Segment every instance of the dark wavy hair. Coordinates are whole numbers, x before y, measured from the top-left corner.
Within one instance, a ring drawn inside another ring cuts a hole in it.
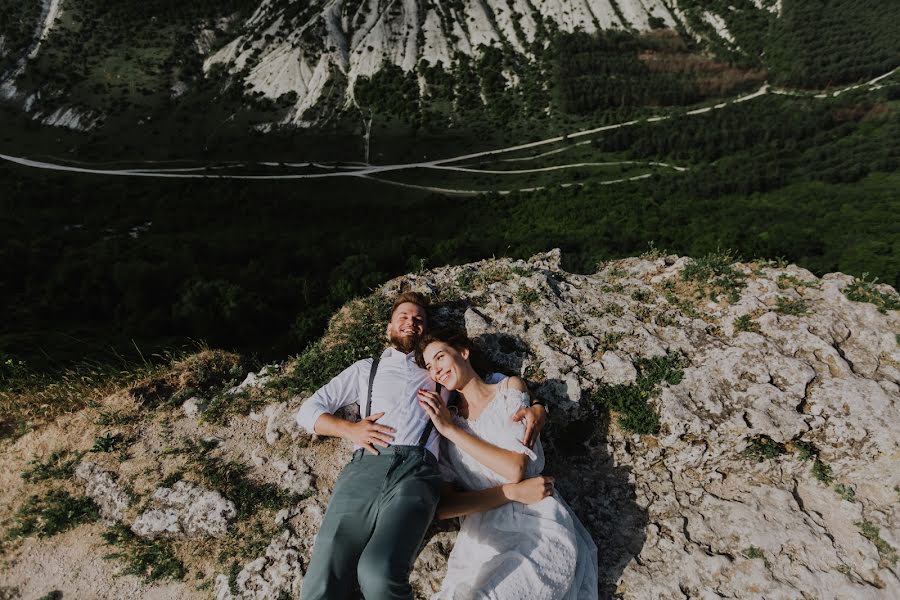
[[[416,362],[421,368],[425,369],[424,351],[428,345],[434,342],[442,342],[459,351],[465,349],[469,350],[469,361],[475,371],[479,376],[483,377],[492,370],[490,362],[484,354],[478,347],[475,340],[471,339],[464,330],[445,328],[424,335],[419,341],[415,350]]]

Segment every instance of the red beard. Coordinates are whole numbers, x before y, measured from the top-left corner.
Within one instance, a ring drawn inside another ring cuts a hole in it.
[[[400,351],[408,354],[415,349],[421,337],[420,335],[410,335],[402,336],[391,332],[390,337],[392,345]]]

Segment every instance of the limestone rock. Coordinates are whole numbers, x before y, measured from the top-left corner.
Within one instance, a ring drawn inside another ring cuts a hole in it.
[[[136,519],[131,528],[134,533],[143,537],[154,537],[160,535],[171,535],[189,537],[204,535],[219,537],[227,534],[229,524],[235,517],[237,513],[234,503],[224,497],[219,493],[185,481],[178,481],[171,488],[161,487],[154,492],[153,497],[164,508],[147,510]]]
[[[120,487],[112,473],[101,468],[95,463],[84,460],[76,467],[75,476],[86,484],[86,493],[98,506],[102,516],[108,523],[122,520],[125,512],[129,506],[129,499],[124,490]]]

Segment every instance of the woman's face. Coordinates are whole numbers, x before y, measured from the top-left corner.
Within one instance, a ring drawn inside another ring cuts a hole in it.
[[[466,348],[460,351],[443,342],[436,341],[429,344],[423,352],[423,358],[427,369],[432,379],[449,390],[457,390],[462,386],[470,369],[467,360],[469,352]]]

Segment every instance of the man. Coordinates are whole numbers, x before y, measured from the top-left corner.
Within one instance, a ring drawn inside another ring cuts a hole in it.
[[[409,572],[437,506],[442,481],[437,468],[439,437],[417,399],[418,389],[438,390],[446,402],[447,396],[415,362],[414,348],[426,330],[428,298],[416,292],[403,292],[395,299],[386,333],[392,343],[377,360],[367,359],[355,362],[303,403],[295,418],[309,433],[346,438],[354,443],[353,458],[339,476],[320,529],[302,587],[302,600],[341,600],[349,596],[355,575],[366,600],[412,600]],[[543,406],[536,405],[519,412],[514,418],[526,421],[525,443],[530,446],[546,418]],[[335,416],[334,411],[358,402],[362,419],[355,424]]]

